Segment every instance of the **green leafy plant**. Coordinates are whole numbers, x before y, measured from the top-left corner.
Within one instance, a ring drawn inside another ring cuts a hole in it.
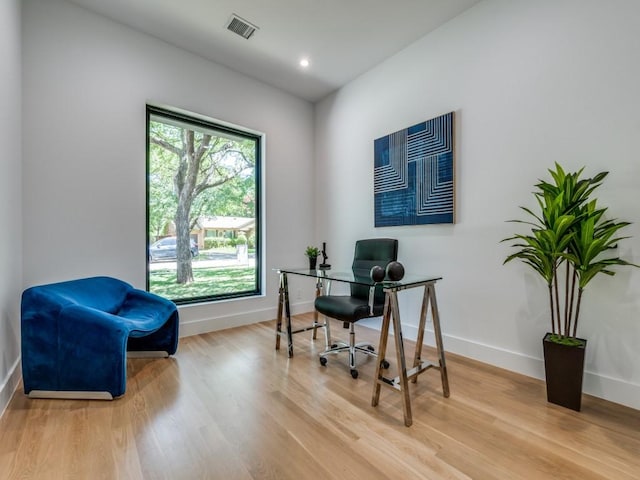
[[[536,213],[525,207],[520,207],[528,216],[529,220],[509,220],[513,222],[529,225],[531,229],[528,234],[516,234],[501,241],[516,241],[510,246],[518,250],[505,258],[505,264],[517,258],[536,271],[547,282],[552,332],[559,343],[565,343],[563,339],[576,337],[583,291],[589,282],[599,273],[612,276],[616,273],[609,267],[616,266],[637,266],[622,259],[613,253],[619,241],[628,237],[617,236],[619,230],[630,224],[626,222],[603,218],[607,208],[598,208],[597,200],[589,198],[602,183],[609,172],[601,172],[591,178],[581,178],[584,167],[573,173],[565,173],[559,164],[555,162],[555,170],[549,170],[553,182],[540,180],[533,193],[541,211]]]
[[[311,246],[307,246],[305,250],[305,255],[310,258],[316,258],[319,256],[320,252],[318,248],[316,247]]]

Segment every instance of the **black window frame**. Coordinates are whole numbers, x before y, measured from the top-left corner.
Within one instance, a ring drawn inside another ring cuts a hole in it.
[[[150,243],[149,227],[150,211],[149,205],[150,195],[149,173],[150,169],[150,122],[152,116],[161,117],[171,120],[193,125],[197,128],[202,128],[244,138],[255,140],[255,164],[254,168],[255,194],[255,289],[246,291],[186,298],[169,299],[178,305],[198,304],[221,301],[232,299],[263,296],[263,257],[262,190],[263,186],[262,157],[263,152],[262,148],[264,135],[239,126],[234,126],[211,119],[206,119],[196,113],[189,113],[151,105],[146,105],[145,137],[146,141],[145,201],[146,273],[146,290],[149,291],[150,287],[149,249]]]

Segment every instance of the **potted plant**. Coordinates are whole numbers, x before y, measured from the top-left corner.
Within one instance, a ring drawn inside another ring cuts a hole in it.
[[[314,270],[316,269],[317,259],[320,253],[319,249],[316,247],[311,246],[307,246],[305,253],[309,260],[309,268],[310,270]]]
[[[566,173],[557,162],[554,170],[548,170],[552,178],[551,182],[540,180],[533,192],[539,207],[538,214],[526,207],[519,207],[528,215],[528,220],[510,220],[530,226],[529,234],[517,234],[501,241],[516,241],[510,246],[517,250],[505,259],[504,264],[518,258],[539,274],[547,283],[551,326],[551,331],[544,336],[543,343],[548,401],[579,411],[581,403],[582,385],[586,340],[577,337],[577,330],[584,289],[599,272],[611,276],[616,273],[609,267],[626,265],[637,266],[618,257],[613,251],[624,237],[617,236],[618,231],[630,223],[613,219],[605,219],[606,208],[597,207],[597,200],[590,197],[602,183],[608,172],[600,172],[592,178],[581,178],[584,167],[573,173]]]

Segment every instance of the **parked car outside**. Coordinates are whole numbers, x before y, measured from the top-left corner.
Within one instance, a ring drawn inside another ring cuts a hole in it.
[[[177,258],[176,249],[176,236],[171,237],[167,237],[154,242],[149,248],[149,262],[154,262],[162,260],[174,260]],[[195,241],[191,238],[190,243],[190,247],[192,258],[199,255],[199,250]]]

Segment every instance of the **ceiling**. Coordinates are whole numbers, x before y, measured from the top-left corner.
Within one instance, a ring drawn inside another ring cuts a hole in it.
[[[239,72],[313,102],[329,94],[480,1],[476,0],[182,0],[69,0],[69,1]],[[259,28],[248,40],[225,28],[233,13]],[[310,66],[305,69],[298,64],[302,57],[309,58]]]

